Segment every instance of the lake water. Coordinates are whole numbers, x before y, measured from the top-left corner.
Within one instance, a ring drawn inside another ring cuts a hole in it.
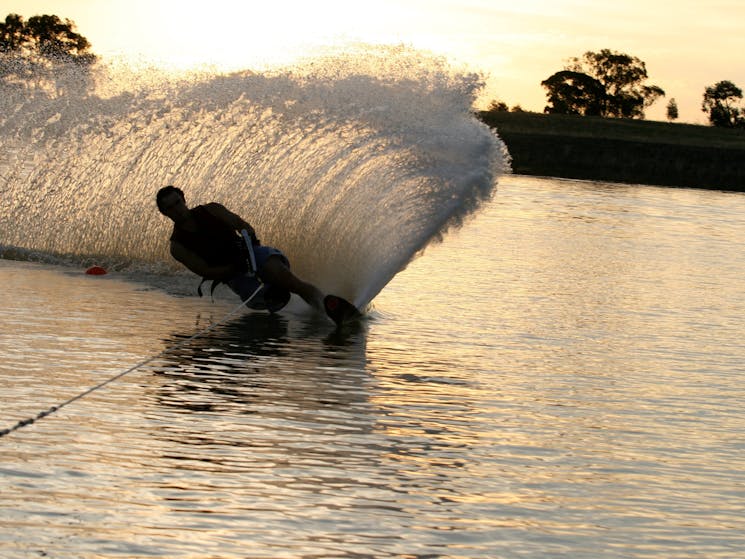
[[[745,556],[745,343],[745,198],[743,194],[505,176],[494,199],[481,212],[399,273],[378,295],[366,321],[356,329],[338,333],[326,319],[304,313],[300,304],[277,316],[245,312],[220,324],[237,302],[223,291],[214,302],[183,294],[197,284],[195,278],[169,274],[86,276],[78,267],[0,260],[2,320],[0,344],[1,429],[50,408],[162,351],[183,345],[45,418],[0,439],[0,555],[4,557],[105,558],[118,557],[240,558],[249,557],[735,558]],[[186,339],[212,325],[213,329],[184,344]]]

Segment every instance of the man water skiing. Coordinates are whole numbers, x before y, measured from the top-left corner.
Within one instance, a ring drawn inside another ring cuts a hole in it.
[[[256,275],[264,284],[257,296],[252,298],[248,306],[255,309],[264,309],[274,312],[285,306],[290,298],[290,293],[295,293],[313,308],[324,310],[323,294],[317,287],[298,278],[290,270],[289,261],[281,251],[275,248],[261,245],[252,226],[240,217],[218,203],[211,203],[188,209],[182,189],[172,186],[166,186],[157,191],[156,200],[159,211],[173,221],[174,226],[170,241],[170,251],[172,256],[193,272],[207,280],[226,283],[228,287],[245,301],[252,296],[260,285]],[[256,264],[255,277],[248,268],[244,243],[238,233],[246,229],[251,240]]]

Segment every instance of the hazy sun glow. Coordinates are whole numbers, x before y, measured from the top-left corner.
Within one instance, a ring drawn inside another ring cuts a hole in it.
[[[725,79],[745,88],[745,66],[742,62],[745,38],[738,27],[745,18],[745,4],[739,0],[719,0],[709,3],[681,0],[674,5],[644,0],[620,0],[611,4],[587,0],[523,0],[517,3],[505,0],[380,0],[373,2],[276,0],[261,2],[230,0],[188,3],[174,0],[4,0],[4,12],[30,16],[49,12],[75,21],[79,31],[92,42],[94,52],[105,57],[120,55],[178,68],[208,65],[223,70],[255,68],[276,64],[289,64],[297,57],[311,54],[314,48],[348,43],[401,44],[433,52],[488,76],[486,98],[500,98],[511,106],[520,104],[524,109],[542,111],[546,98],[540,82],[563,67],[565,60],[589,50],[608,48],[640,57],[647,65],[650,83],[658,85],[678,101],[682,121],[703,122],[700,103],[705,87]],[[665,98],[648,111],[648,117],[663,119]]]
[[[122,53],[150,59],[180,68],[202,65],[231,70],[266,64],[288,63],[299,56],[307,55],[312,49],[347,42],[368,42],[374,44],[404,42],[404,36],[395,30],[397,25],[410,23],[411,17],[391,4],[384,3],[351,9],[344,0],[324,0],[312,3],[280,1],[261,4],[219,0],[184,10],[183,3],[175,0],[135,0],[134,5],[105,6],[91,21],[91,28],[110,24],[112,20],[131,19],[132,10],[141,14],[136,26],[118,30],[95,42],[106,45],[105,54],[113,55]],[[117,17],[111,13],[118,9]],[[83,31],[83,23],[77,25]]]

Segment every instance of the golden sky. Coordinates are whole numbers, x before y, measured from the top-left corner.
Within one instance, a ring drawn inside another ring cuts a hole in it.
[[[567,58],[606,48],[636,56],[646,63],[650,83],[662,87],[668,95],[647,111],[647,118],[664,120],[667,101],[675,97],[680,111],[680,121],[702,123],[707,119],[700,109],[704,88],[726,79],[745,89],[745,0],[676,0],[617,0],[609,3],[590,0],[381,0],[361,2],[354,0],[211,0],[207,2],[176,0],[0,0],[0,17],[12,12],[26,17],[51,13],[75,21],[79,32],[91,41],[95,53],[105,58],[120,55],[146,58],[181,67],[207,63],[226,69],[254,68],[265,63],[290,63],[295,56],[308,53],[312,48],[354,42],[378,44],[403,44],[444,56],[456,65],[487,75],[486,99],[499,98],[511,106],[519,104],[526,110],[542,111],[547,99],[540,82],[563,67]]]

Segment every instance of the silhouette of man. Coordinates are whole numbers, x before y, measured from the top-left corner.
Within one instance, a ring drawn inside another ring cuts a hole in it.
[[[183,191],[175,186],[166,186],[157,191],[156,200],[159,211],[173,221],[174,225],[170,240],[170,251],[172,256],[190,270],[205,279],[225,283],[245,301],[252,296],[263,282],[262,290],[246,304],[252,308],[276,311],[285,306],[290,298],[290,293],[295,293],[315,309],[323,310],[323,294],[317,287],[300,279],[291,272],[289,261],[281,251],[275,248],[261,245],[252,226],[242,218],[215,202],[188,208]],[[255,276],[249,269],[245,246],[239,233],[244,228],[249,234],[256,263]]]

